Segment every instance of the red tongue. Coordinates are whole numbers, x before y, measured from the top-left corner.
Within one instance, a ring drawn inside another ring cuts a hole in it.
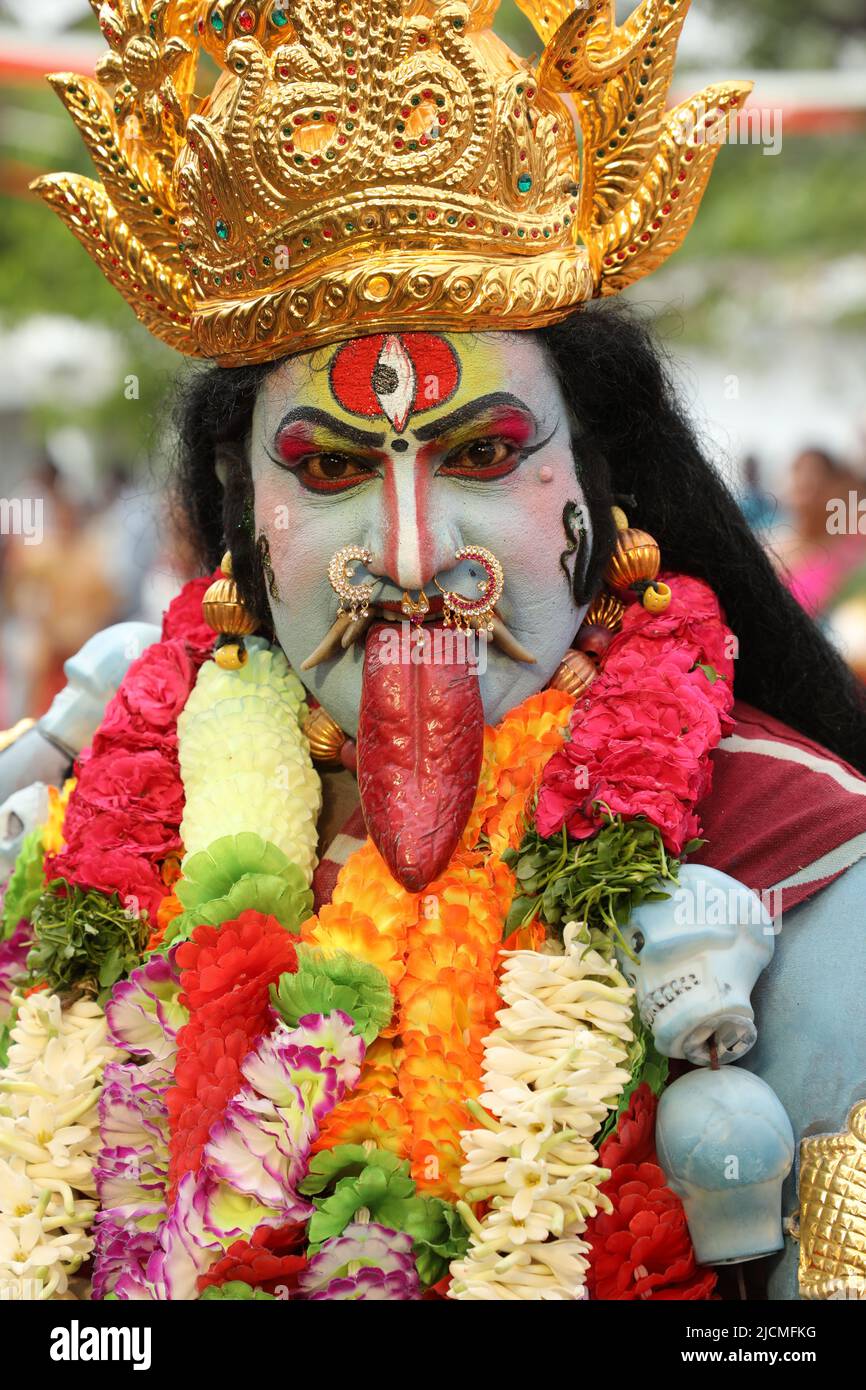
[[[423,628],[427,660],[421,663],[410,658],[417,639],[394,626],[376,622],[368,631],[358,734],[358,781],[363,812],[369,833],[395,878],[410,892],[422,891],[445,868],[457,845],[472,808],[478,784],[483,749],[484,715],[476,671],[465,659],[465,645],[451,642],[444,647],[448,660],[433,661],[433,628]]]

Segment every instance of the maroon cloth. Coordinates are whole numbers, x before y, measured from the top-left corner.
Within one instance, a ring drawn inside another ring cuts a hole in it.
[[[714,769],[712,790],[699,808],[706,845],[689,860],[723,870],[760,894],[866,833],[866,779],[851,766],[796,731],[748,705],[736,701],[733,711],[737,726],[712,754]],[[805,881],[783,889],[780,909],[789,910],[814,895],[865,853],[866,846],[853,845],[835,856],[835,862],[804,876]]]
[[[866,779],[847,763],[777,720],[739,701],[732,710],[737,726],[711,755],[714,767],[712,789],[699,808],[706,845],[689,860],[721,869],[760,895],[861,835],[866,836]],[[313,883],[316,911],[330,900],[340,867],[352,851],[362,844],[367,834],[359,806],[318,865]],[[866,843],[840,852],[832,863],[804,876],[805,881],[782,890],[779,902],[768,902],[769,911],[786,911],[813,896],[866,852]]]

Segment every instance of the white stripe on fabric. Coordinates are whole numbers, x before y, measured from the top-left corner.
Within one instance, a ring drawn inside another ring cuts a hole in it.
[[[819,756],[801,748],[769,739],[750,739],[734,734],[722,740],[718,746],[720,750],[733,753],[747,752],[798,764],[820,774],[829,776],[843,789],[855,795],[866,796],[866,781],[850,773],[830,759]]]
[[[346,863],[351,854],[362,847],[366,841],[341,833],[333,840],[326,851],[325,859],[341,865]]]
[[[784,880],[774,885],[770,891],[782,890],[803,885],[839,874],[851,866],[866,855],[866,833],[863,833],[835,848],[817,860],[794,873]]]

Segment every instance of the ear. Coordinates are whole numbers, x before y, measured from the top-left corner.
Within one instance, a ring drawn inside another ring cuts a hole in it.
[[[226,490],[230,470],[238,466],[241,461],[238,444],[233,443],[219,443],[215,445],[214,465],[215,473],[223,489]]]

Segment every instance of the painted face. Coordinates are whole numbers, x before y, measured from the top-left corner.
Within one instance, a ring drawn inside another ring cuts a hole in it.
[[[455,551],[469,545],[491,550],[502,564],[506,586],[496,612],[537,663],[520,662],[489,643],[480,682],[486,720],[493,722],[548,682],[572,639],[581,619],[559,561],[568,544],[563,522],[564,508],[584,504],[571,449],[566,408],[557,382],[540,345],[527,334],[450,335],[403,333],[368,336],[289,359],[265,379],[255,409],[251,447],[256,533],[267,544],[271,565],[271,606],[276,635],[296,671],[322,640],[336,617],[338,601],[328,582],[329,559],[341,548],[355,544],[371,552],[370,564],[356,566],[354,580],[378,579],[374,601],[399,622],[402,597],[426,592],[435,613],[441,588],[477,597],[478,577],[469,561],[456,562]],[[302,674],[308,688],[350,734],[357,729],[364,652],[362,643]],[[586,538],[568,566],[583,564]]]

